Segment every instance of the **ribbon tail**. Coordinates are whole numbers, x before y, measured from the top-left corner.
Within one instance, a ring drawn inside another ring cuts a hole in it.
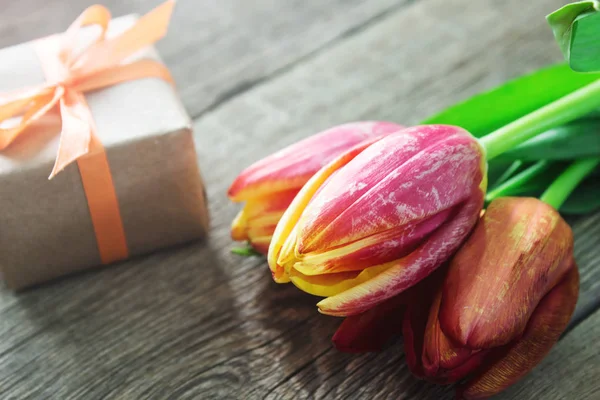
[[[130,28],[119,36],[96,43],[89,48],[77,61],[73,66],[72,71],[74,75],[79,76],[92,74],[96,72],[118,64],[137,51],[142,49],[154,43],[160,39],[166,34],[175,2],[174,0],[168,0],[151,11],[142,17]]]
[[[89,153],[92,134],[93,121],[92,116],[82,94],[69,89],[64,94],[60,101],[60,110],[62,121],[62,129],[57,156],[53,169],[49,177],[50,180],[71,163],[80,157]]]
[[[127,258],[129,253],[126,237],[116,192],[105,150],[95,134],[96,128],[90,112],[84,97],[81,93],[69,88],[60,103],[62,121],[63,125],[57,158],[50,179],[72,162],[77,160],[77,163],[93,226],[101,262],[106,264]]]
[[[55,166],[52,173],[51,178],[71,162],[76,160],[88,206],[97,244],[101,263],[106,264],[127,258],[129,254],[128,246],[114,183],[105,149],[96,136],[96,128],[90,112],[82,94],[73,90],[68,90],[61,102],[61,110],[63,121],[63,128],[59,150]]]
[[[0,150],[4,150],[7,147],[23,133],[27,127],[39,119],[54,107],[64,93],[62,87],[46,87],[30,93],[25,92],[13,99],[0,102]]]

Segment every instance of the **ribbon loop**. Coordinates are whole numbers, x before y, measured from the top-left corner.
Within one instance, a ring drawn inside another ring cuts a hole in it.
[[[79,59],[73,67],[73,73],[77,75],[88,75],[118,64],[128,57],[136,52],[161,39],[166,33],[174,5],[174,0],[169,0],[142,17],[130,28],[117,37],[100,41],[91,46]]]
[[[96,43],[105,39],[106,33],[111,17],[110,11],[102,5],[92,5],[85,10],[71,25],[62,37],[60,55],[59,57],[64,64],[69,67],[76,61],[76,56],[75,52],[77,44],[77,39],[81,28],[92,25],[98,25],[101,30],[100,34],[95,39],[92,43]]]
[[[24,130],[54,107],[54,106],[60,99],[63,93],[63,87],[49,87],[41,89],[34,96],[21,96],[12,101],[3,104],[0,108],[0,150],[3,150],[11,144]]]

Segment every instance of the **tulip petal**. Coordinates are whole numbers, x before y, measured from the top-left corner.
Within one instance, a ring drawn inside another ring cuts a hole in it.
[[[490,350],[480,350],[478,351],[473,351],[469,357],[464,360],[462,364],[458,365],[451,369],[445,370],[438,376],[434,382],[441,384],[449,384],[458,382],[480,368],[485,362],[489,354]]]
[[[388,300],[369,310],[361,314],[345,318],[333,337],[332,341],[337,350],[350,353],[359,353],[380,351],[392,338],[401,335],[403,315],[408,299],[405,292]]]
[[[299,190],[293,189],[293,190],[275,193],[270,196],[253,199],[247,202],[232,223],[232,237],[236,240],[244,240],[242,239],[236,239],[233,232],[234,228],[240,234],[246,234],[247,230],[254,226],[260,226],[268,224],[272,225],[277,224],[279,216],[283,214]]]
[[[451,342],[441,329],[439,322],[439,313],[442,291],[438,290],[429,311],[429,316],[424,334],[422,360],[423,372],[426,378],[431,381],[440,384],[448,384],[456,382],[462,379],[482,364],[488,351],[473,350],[457,346]]]
[[[246,214],[243,209],[242,209],[237,215],[234,219],[231,226],[231,237],[233,240],[240,241],[248,240],[247,229],[247,223]]]
[[[458,345],[473,349],[488,349],[504,345],[521,336],[532,314],[543,297],[563,276],[569,266],[566,262],[572,253],[573,239],[571,229],[552,207],[536,199],[502,198],[492,202],[471,236],[452,261],[445,284],[440,313],[441,329]]]
[[[232,223],[231,228],[231,236],[233,240],[242,241],[249,241],[254,248],[263,254],[267,254],[270,241],[277,224],[283,214],[299,190],[293,189],[287,191],[272,193],[271,195],[249,200],[238,214]]]
[[[234,181],[228,191],[228,195],[232,201],[243,201],[257,197],[261,197],[270,193],[292,189],[300,189],[304,183],[324,165],[332,160],[345,150],[367,140],[394,132],[403,128],[399,125],[387,122],[376,122],[368,121],[345,124],[332,128],[291,145],[259,161],[244,170]]]
[[[285,241],[295,237],[292,233],[304,209],[314,195],[325,181],[340,168],[345,165],[367,147],[378,140],[380,138],[375,138],[365,141],[344,153],[322,168],[309,179],[296,196],[283,215],[273,235],[268,254],[268,263],[272,273],[273,277],[276,282],[287,278],[282,278],[285,273],[284,267],[278,263],[280,257],[285,259],[290,254],[281,254]]]
[[[428,320],[429,311],[433,301],[432,293],[436,293],[439,289],[442,283],[447,269],[447,265],[439,268],[428,277],[398,296],[401,296],[405,294],[410,300],[405,311],[403,323],[403,337],[405,354],[407,363],[410,370],[414,375],[420,378],[425,378],[422,360],[423,347],[426,327]]]
[[[336,174],[306,208],[299,223],[297,253],[302,254],[325,251],[364,239],[385,231],[430,218],[441,210],[447,210],[467,199],[483,180],[482,161],[484,157],[482,147],[469,133],[458,127],[434,125],[408,128],[387,136],[363,151]]]
[[[543,298],[532,315],[523,336],[507,348],[500,348],[494,360],[488,368],[457,389],[458,397],[466,399],[485,399],[500,392],[520,379],[538,364],[546,355],[557,341],[569,322],[577,301],[579,286],[579,275],[574,260],[570,259],[568,263],[571,267],[562,281]]]
[[[337,273],[312,276],[305,275],[293,268],[289,272],[289,277],[293,284],[303,291],[312,295],[324,297],[333,296],[343,292],[367,281],[371,279],[392,267],[395,263],[388,263],[364,269],[363,271],[349,271]]]
[[[445,370],[451,370],[460,366],[472,357],[473,353],[470,349],[458,347],[452,344],[440,328],[438,317],[441,300],[441,291],[438,291],[431,306],[425,332],[422,359],[425,376],[439,378],[443,375]],[[462,376],[456,379],[462,378]]]
[[[479,217],[479,213],[483,203],[483,192],[477,192],[468,201],[461,205],[454,216],[437,230],[420,246],[408,256],[393,262],[393,266],[380,274],[369,280],[339,294],[325,299],[318,303],[319,311],[325,314],[337,316],[348,316],[361,313],[379,303],[404,291],[426,277],[449,258],[458,248],[472,229]]]
[[[259,236],[261,237],[256,237],[252,239],[250,243],[253,249],[255,250],[263,255],[267,255],[269,246],[271,240],[271,236]]]
[[[260,237],[271,237],[276,227],[277,222],[283,213],[283,212],[279,213],[275,213],[267,216],[260,221],[261,225],[254,225],[249,227],[247,231],[249,239],[253,242]]]
[[[406,256],[411,252],[432,232],[445,222],[452,213],[451,209],[441,211],[435,215],[423,221],[405,226],[400,226],[332,250],[320,253],[302,254],[296,254],[295,269],[306,275],[313,275],[360,270],[374,265],[386,263]]]
[[[425,378],[425,374],[422,362],[423,341],[427,319],[428,307],[418,307],[414,304],[410,304],[404,314],[403,327],[403,334],[404,348],[407,365],[412,374],[419,378]],[[419,305],[423,306],[426,302],[419,302]]]
[[[459,381],[481,365],[487,352],[483,351],[475,352],[468,350],[467,356],[456,357],[464,350],[454,347],[439,328],[439,324],[436,320],[439,311],[441,288],[447,269],[447,265],[438,269],[428,277],[402,294],[406,294],[409,300],[403,323],[404,346],[407,363],[411,372],[417,377],[439,384],[447,384]],[[439,347],[436,338],[440,338],[447,342]],[[438,293],[434,297],[432,293]]]

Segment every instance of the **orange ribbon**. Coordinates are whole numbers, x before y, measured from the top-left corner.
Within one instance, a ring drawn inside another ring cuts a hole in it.
[[[32,124],[58,105],[62,122],[62,127],[57,156],[49,180],[73,162],[77,161],[95,233],[101,260],[105,264],[128,257],[128,249],[116,194],[105,150],[96,136],[96,131],[91,112],[83,96],[84,92],[102,88],[131,80],[153,77],[172,82],[170,74],[165,66],[153,60],[140,60],[128,63],[123,60],[165,36],[175,0],[169,0],[142,17],[130,28],[114,38],[107,38],[106,34],[111,17],[110,13],[105,7],[98,5],[91,6],[80,15],[64,34],[48,37],[34,42],[35,49],[41,63],[47,82],[38,86],[11,92],[0,96],[0,151],[6,148]],[[101,30],[99,35],[81,51],[77,49],[83,26],[98,25]]]

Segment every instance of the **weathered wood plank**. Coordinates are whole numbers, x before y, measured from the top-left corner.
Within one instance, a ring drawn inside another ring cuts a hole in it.
[[[350,398],[381,399],[411,399],[428,400],[449,399],[453,398],[453,389],[449,387],[443,387],[427,383],[416,379],[410,375],[405,362],[401,343],[396,343],[384,352],[359,355],[339,354],[332,349],[316,358],[299,371],[295,371],[287,377],[286,381],[279,384],[271,389],[264,398],[269,400],[298,398],[305,399],[346,399]]]
[[[367,23],[372,23],[393,10],[403,6],[411,0],[366,0],[302,1],[288,0],[275,2],[267,0],[254,1],[234,0],[193,0],[178,2],[168,36],[159,43],[157,47],[172,72],[180,90],[184,103],[192,116],[196,116],[208,108],[212,108],[239,92],[243,91],[273,74],[316,52],[323,50],[326,46]],[[99,2],[96,0],[23,0],[1,2],[0,7],[0,47],[6,46],[64,30],[89,5]],[[141,14],[160,4],[162,0],[103,0],[102,4],[107,5],[115,16],[131,13]]]
[[[570,329],[580,323],[591,314],[600,307],[600,250],[598,246],[600,243],[600,211],[593,215],[582,218],[578,218],[572,225],[573,230],[575,237],[575,257],[579,267],[580,273],[580,294],[575,312],[570,325]]]
[[[316,54],[312,53],[320,28],[330,36],[323,20],[298,22],[291,14],[281,18],[297,31],[280,35],[297,41],[257,60],[247,37],[257,22],[268,25],[263,51],[267,51],[280,36],[265,18],[270,15],[270,3],[259,2],[255,11],[241,3],[222,19],[234,14],[247,33],[235,41],[241,62],[236,68],[213,80],[210,74],[232,63],[228,51],[213,50],[201,60],[212,68],[198,69],[197,59],[177,73],[176,64],[187,48],[201,47],[182,35],[160,48],[182,86],[203,80],[220,87],[218,79],[235,78],[234,84],[270,75],[293,62],[289,53],[312,55],[288,70],[248,90],[202,116],[195,124],[200,163],[207,182],[213,222],[209,240],[73,277],[17,295],[0,289],[0,398],[58,398],[63,399],[140,398],[243,398],[248,399],[347,398],[451,399],[453,391],[415,380],[406,372],[400,343],[377,355],[344,355],[331,349],[330,338],[340,320],[317,314],[314,299],[291,286],[273,284],[263,260],[239,258],[230,254],[229,224],[238,208],[227,201],[224,190],[240,169],[251,162],[304,136],[337,123],[359,119],[387,119],[410,124],[450,103],[532,69],[561,58],[542,16],[561,5],[561,0],[526,2],[518,1],[423,0],[399,11],[389,12],[380,21]],[[597,224],[584,219],[575,224],[578,260],[582,271],[582,299],[593,308],[598,295],[594,270],[599,257]],[[26,33],[5,15],[28,17],[31,25],[60,6],[56,0],[43,7],[35,0],[20,0],[33,14],[26,16],[14,1],[1,12],[0,31],[27,40]],[[209,11],[199,12],[197,2],[180,2],[179,9],[182,33],[203,24],[206,35],[231,27]],[[183,95],[190,110],[201,110],[225,92],[193,91]],[[580,326],[564,338],[577,337],[582,346],[595,346],[590,352],[598,352],[597,341],[588,341]],[[526,385],[546,384],[552,394],[564,393],[534,373]],[[53,22],[39,29],[60,30],[79,10],[79,5],[61,23]],[[355,10],[374,10],[372,3],[338,1]],[[504,398],[537,398],[519,386]],[[261,72],[257,75],[235,74],[249,64]],[[550,362],[543,370],[559,375],[561,365]],[[137,7],[140,2],[123,2],[124,12]],[[307,2],[288,3],[293,11]],[[237,49],[233,44],[212,47]],[[586,375],[576,375],[581,386]],[[201,93],[212,99],[207,104]]]

